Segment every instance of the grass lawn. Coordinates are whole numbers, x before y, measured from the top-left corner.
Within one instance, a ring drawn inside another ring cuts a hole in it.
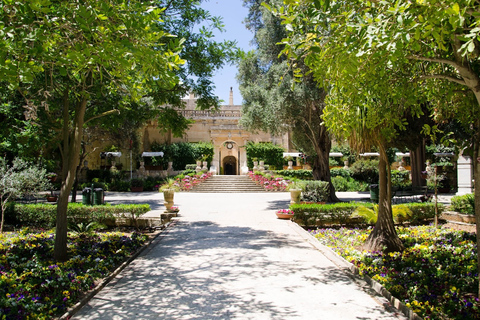
[[[320,229],[311,232],[319,241],[330,248],[357,267],[361,273],[369,276],[381,284],[397,298],[402,301],[420,316],[426,319],[480,319],[480,304],[477,296],[478,288],[478,279],[476,255],[477,251],[475,234],[457,230],[437,228],[431,226],[418,226],[414,227],[398,227],[397,231],[406,248],[403,252],[384,254],[377,252],[360,251],[359,249],[370,233],[371,229]]]
[[[26,228],[18,232],[8,232],[0,235],[0,319],[49,319],[62,314],[71,306],[78,302],[85,293],[95,287],[96,283],[107,276],[144,244],[149,236],[138,233],[126,234],[118,232],[104,232],[83,234],[79,233],[69,233],[68,254],[70,259],[64,263],[55,263],[53,259],[54,231],[32,232]]]

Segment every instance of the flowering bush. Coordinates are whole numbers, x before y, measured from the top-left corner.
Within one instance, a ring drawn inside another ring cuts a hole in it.
[[[211,177],[214,174],[211,172],[204,172],[206,173],[202,173],[190,175],[180,175],[175,178],[175,185],[183,191],[187,191],[192,189],[195,186]]]
[[[85,292],[94,287],[94,280],[105,277],[135,251],[143,245],[148,236],[134,233],[130,236],[120,233],[97,233],[87,237],[74,234],[70,234],[68,247],[70,259],[63,263],[53,263],[54,232],[30,233],[24,229],[18,233],[7,233],[0,235],[0,314],[7,319],[47,319],[63,313],[70,306],[76,303]]]
[[[278,177],[268,174],[264,174],[260,172],[255,172],[249,171],[248,175],[252,181],[261,186],[268,191],[286,191],[287,187],[291,180],[286,180],[282,177]]]
[[[356,249],[364,243],[371,230],[349,229],[323,229],[312,232],[319,241],[328,246],[358,268],[361,274],[368,275],[381,284],[397,298],[402,301],[416,313],[426,319],[480,319],[480,304],[476,294],[478,287],[475,235],[464,232],[440,229],[429,226],[420,227],[399,227],[397,231],[405,246],[405,251],[385,254],[378,252],[361,252]]]

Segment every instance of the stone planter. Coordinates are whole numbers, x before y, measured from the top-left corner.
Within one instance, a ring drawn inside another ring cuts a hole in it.
[[[258,161],[253,161],[254,167],[253,166],[253,171],[259,170],[258,169]]]
[[[168,189],[163,191],[164,199],[164,204],[168,212],[174,205],[174,195],[175,191],[173,190]]]
[[[277,213],[276,214],[278,219],[291,219],[293,216],[293,214]]]
[[[476,216],[472,215],[463,214],[451,211],[446,211],[441,214],[440,218],[448,221],[455,222],[460,222],[464,223],[475,224],[475,217]]]
[[[208,170],[208,166],[207,168],[208,162],[207,161],[203,161],[202,166],[203,164],[202,169],[202,171],[207,170]]]
[[[290,190],[291,199],[290,204],[300,204],[301,194],[302,190],[300,189],[294,189]]]
[[[196,167],[195,171],[198,172],[199,172],[203,169],[201,167],[202,163],[201,161],[197,161],[196,163]]]

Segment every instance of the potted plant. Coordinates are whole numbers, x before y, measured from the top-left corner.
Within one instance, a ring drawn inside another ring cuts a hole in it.
[[[179,186],[177,185],[175,180],[170,178],[165,181],[167,182],[163,184],[159,189],[160,192],[163,192],[164,198],[164,204],[167,210],[167,211],[171,211],[174,204],[174,194],[175,192],[180,190]]]
[[[294,214],[294,212],[292,210],[288,209],[281,209],[276,212],[276,214],[278,219],[289,219],[293,218]]]
[[[144,180],[142,179],[132,179],[131,182],[131,191],[134,192],[142,192],[143,190],[144,184]]]
[[[293,181],[287,186],[287,190],[290,191],[291,199],[290,203],[293,204],[300,204],[301,202],[301,195],[303,188],[303,183],[302,183],[298,181]]]

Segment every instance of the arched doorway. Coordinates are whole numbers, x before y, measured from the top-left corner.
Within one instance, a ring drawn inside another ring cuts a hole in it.
[[[237,159],[233,156],[226,156],[223,160],[223,170],[225,175],[237,175]]]

